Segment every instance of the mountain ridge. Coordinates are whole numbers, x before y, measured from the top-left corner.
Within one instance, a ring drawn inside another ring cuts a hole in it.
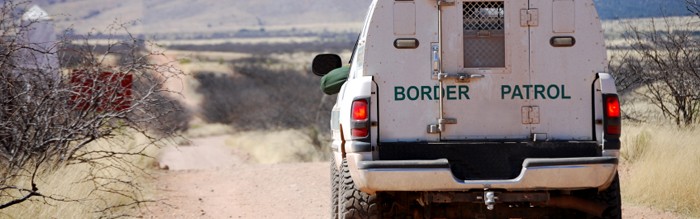
[[[371,0],[254,0],[229,0],[225,1],[211,0],[144,0],[140,1],[106,0],[34,0],[34,2],[47,10],[55,19],[59,29],[73,28],[78,33],[87,33],[94,27],[105,27],[115,21],[128,22],[136,20],[130,30],[136,33],[155,34],[182,33],[211,33],[234,32],[244,30],[305,29],[327,30],[325,29],[357,30],[364,17]],[[684,16],[691,15],[685,5],[685,0],[594,0],[601,18],[606,20],[613,19],[638,18],[668,16]]]

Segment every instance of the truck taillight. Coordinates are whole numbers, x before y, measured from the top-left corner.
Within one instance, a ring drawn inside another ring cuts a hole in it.
[[[604,119],[605,133],[606,137],[618,138],[621,134],[621,112],[619,99],[617,94],[603,94],[604,102],[604,111],[605,121]]]
[[[369,136],[369,112],[368,101],[365,99],[359,99],[352,102],[352,118],[351,131],[352,137],[364,138]]]
[[[353,120],[364,120],[368,119],[368,112],[367,105],[368,105],[366,100],[356,100],[353,102],[352,109],[352,116]]]
[[[353,137],[367,137],[369,133],[368,129],[366,128],[354,128],[353,127],[352,132]]]

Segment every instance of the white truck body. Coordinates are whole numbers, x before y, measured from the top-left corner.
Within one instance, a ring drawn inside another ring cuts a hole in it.
[[[342,169],[340,160],[346,159],[353,181],[360,190],[369,194],[390,191],[468,191],[472,190],[535,191],[569,191],[593,188],[604,191],[616,177],[619,134],[605,132],[610,121],[606,121],[606,95],[617,96],[614,80],[607,72],[607,59],[602,27],[592,0],[374,0],[371,5],[354,53],[348,80],[341,89],[332,115],[333,145],[337,167]],[[360,123],[351,117],[355,100],[367,100],[369,116],[367,123]],[[368,137],[353,136],[353,128],[359,124],[369,126]]]

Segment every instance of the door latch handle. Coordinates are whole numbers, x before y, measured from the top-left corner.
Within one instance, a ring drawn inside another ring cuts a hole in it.
[[[470,79],[484,78],[485,76],[481,74],[476,74],[456,73],[439,73],[438,76],[438,80],[443,81],[441,80],[450,79],[454,79],[458,81],[459,82],[466,82]]]
[[[430,134],[437,134],[441,133],[445,131],[445,125],[452,124],[457,124],[457,119],[451,118],[445,118],[441,119],[438,119],[438,124],[429,125],[428,127],[428,131],[426,131]]]

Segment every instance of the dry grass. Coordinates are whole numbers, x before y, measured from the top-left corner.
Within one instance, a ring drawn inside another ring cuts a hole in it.
[[[624,132],[622,150],[623,161],[629,168],[629,179],[622,182],[623,198],[627,201],[650,206],[683,214],[689,216],[700,217],[700,179],[698,172],[700,168],[700,129],[695,128],[681,129],[668,125],[634,124],[626,124]]]
[[[258,131],[240,132],[232,135],[226,142],[226,144],[244,151],[250,154],[255,161],[265,164],[284,163],[325,161],[329,155],[328,147],[324,145],[322,150],[314,145],[310,136],[315,132],[306,132],[298,130],[281,130],[279,131]]]
[[[121,159],[103,159],[97,164],[76,164],[60,167],[57,170],[42,174],[38,177],[37,186],[41,194],[71,201],[59,201],[47,199],[34,198],[27,202],[4,209],[0,213],[0,218],[81,218],[114,217],[139,214],[134,205],[134,200],[121,194],[136,194],[143,200],[150,199],[154,190],[150,187],[148,170],[153,163],[152,159],[139,156],[126,156]],[[110,150],[116,152],[134,152],[141,151],[145,146],[139,142],[146,142],[145,138],[140,137],[124,137],[119,145],[98,142],[89,146],[86,150]],[[133,187],[118,183],[111,183],[100,188],[120,192],[120,194],[103,191],[96,191],[96,184],[109,182],[104,180],[87,180],[91,177],[108,177],[122,181],[144,186],[137,190]],[[20,178],[15,185],[29,186],[30,178]],[[156,147],[148,146],[143,153],[152,155],[156,153]],[[108,208],[121,205],[131,205],[123,208]],[[136,171],[131,173],[122,171],[119,169]]]
[[[682,214],[686,217],[700,217],[700,190],[700,147],[700,126],[683,128],[679,128],[670,120],[664,117],[660,109],[644,98],[643,93],[648,92],[646,87],[640,87],[624,95],[622,108],[626,116],[643,122],[624,121],[623,130],[621,155],[623,164],[627,166],[628,172],[622,182],[622,193],[624,201]]]

